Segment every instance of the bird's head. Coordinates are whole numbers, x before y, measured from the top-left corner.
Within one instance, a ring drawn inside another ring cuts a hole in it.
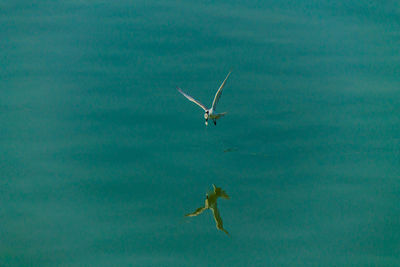
[[[205,121],[205,125],[207,126],[208,125],[209,111],[206,111],[204,115]]]

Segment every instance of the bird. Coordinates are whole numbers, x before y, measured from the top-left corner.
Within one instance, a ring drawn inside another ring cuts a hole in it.
[[[222,94],[222,91],[228,78],[231,73],[231,71],[230,71],[223,82],[222,83],[217,92],[215,95],[211,108],[207,109],[204,105],[189,95],[184,92],[178,87],[177,88],[178,91],[190,101],[193,102],[202,108],[205,112],[204,117],[206,127],[208,124],[208,119],[212,119],[215,126],[216,124],[217,119],[218,119],[222,117],[227,113],[225,112],[221,113],[217,113],[215,112],[217,104]]]
[[[221,197],[225,199],[230,199],[230,198],[226,193],[225,191],[220,188],[217,187],[213,184],[212,183],[213,188],[213,192],[209,193],[211,194],[206,194],[206,198],[204,207],[201,207],[197,209],[192,213],[186,214],[185,217],[191,217],[196,216],[200,214],[204,211],[208,209],[212,210],[217,229],[222,231],[229,235],[229,232],[223,228],[223,223],[218,210],[217,205],[217,200],[220,196]]]

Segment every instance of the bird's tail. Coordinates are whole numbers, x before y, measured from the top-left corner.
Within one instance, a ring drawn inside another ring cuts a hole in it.
[[[226,112],[222,112],[224,113],[219,113],[215,115],[215,118],[218,119],[226,115],[228,113]]]

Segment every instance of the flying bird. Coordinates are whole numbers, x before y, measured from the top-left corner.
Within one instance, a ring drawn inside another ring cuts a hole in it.
[[[202,108],[205,112],[204,116],[205,120],[205,125],[208,125],[208,119],[212,119],[214,123],[215,126],[216,124],[216,120],[225,115],[227,113],[225,112],[221,113],[217,113],[215,112],[216,108],[216,106],[222,94],[222,91],[228,78],[231,73],[231,71],[230,71],[223,82],[222,83],[217,92],[214,98],[211,108],[207,109],[204,105],[192,97],[185,93],[178,87],[178,91],[190,101],[193,102]]]
[[[226,192],[220,188],[216,187],[213,183],[213,190],[210,194],[206,194],[206,198],[204,207],[201,207],[197,209],[192,213],[185,215],[187,217],[191,217],[196,216],[202,213],[204,210],[211,209],[213,213],[214,221],[215,219],[217,229],[224,231],[227,235],[229,235],[228,231],[226,231],[223,227],[223,223],[218,210],[217,205],[217,199],[220,197],[227,199],[231,198],[226,194]]]

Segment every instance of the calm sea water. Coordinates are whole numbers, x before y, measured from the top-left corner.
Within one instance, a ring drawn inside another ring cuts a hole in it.
[[[213,1],[0,1],[0,266],[400,266],[400,89],[400,6],[398,1]],[[188,219],[182,216],[203,204],[205,195],[213,183],[225,189],[232,199],[219,201],[220,213],[230,237],[217,230],[210,212]],[[216,124],[205,127],[202,111],[179,94],[176,85],[209,106],[216,90],[230,69],[234,70],[226,85],[217,110],[229,113]]]

